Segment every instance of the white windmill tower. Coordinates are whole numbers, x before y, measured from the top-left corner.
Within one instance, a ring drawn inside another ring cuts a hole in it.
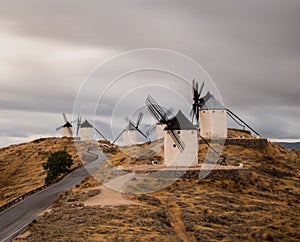
[[[204,97],[200,98],[204,86],[204,82],[198,91],[198,83],[193,80],[193,99],[194,101],[192,111],[191,110],[192,120],[195,116],[200,128],[200,136],[206,139],[215,138],[227,138],[227,108],[220,104],[220,103],[209,91]]]
[[[113,142],[114,143],[118,140],[121,135],[123,134],[123,142],[124,146],[129,146],[134,145],[138,143],[138,133],[139,133],[147,139],[149,138],[139,129],[139,128],[143,115],[144,114],[140,113],[139,114],[136,124],[128,118],[127,117],[125,118],[128,123],[128,124],[125,129],[123,129]]]
[[[94,128],[86,119],[80,126],[80,132],[81,140],[84,141],[90,141],[94,139]]]
[[[86,120],[84,122],[80,124],[80,131],[81,141],[90,141],[95,140],[94,131],[96,131],[103,139],[103,140],[107,141],[107,140],[103,134],[94,126]],[[80,119],[81,121],[81,118]]]
[[[227,138],[227,109],[222,105],[220,103],[209,91],[203,98],[200,98],[200,135],[205,138]]]
[[[63,133],[63,137],[73,137],[73,133],[72,128],[73,127],[71,123],[73,122],[69,122],[67,118],[65,113],[63,113],[63,118],[65,122],[65,124],[55,129],[57,130],[57,131],[61,129],[62,129]]]
[[[156,125],[156,139],[158,140],[164,138],[164,130],[166,126],[166,125],[160,122],[159,121]]]
[[[185,166],[185,167],[198,165],[198,146],[197,127],[195,126],[179,111],[175,117],[168,119],[166,113],[151,96],[148,96],[146,102],[148,109],[153,116],[160,122],[166,125],[164,129],[164,162],[166,166]]]

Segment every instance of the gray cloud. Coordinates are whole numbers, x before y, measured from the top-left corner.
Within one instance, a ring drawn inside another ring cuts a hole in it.
[[[198,1],[194,0],[184,1],[78,1],[65,0],[41,1],[33,0],[23,1],[14,0],[1,3],[0,16],[0,54],[0,64],[2,68],[0,72],[0,108],[2,125],[0,130],[2,137],[19,136],[28,136],[36,134],[56,133],[41,126],[36,127],[32,122],[23,122],[23,128],[16,129],[10,124],[19,118],[19,112],[26,119],[31,120],[34,112],[36,122],[47,127],[55,126],[54,121],[60,112],[72,112],[74,102],[77,92],[83,81],[93,68],[113,55],[126,50],[147,47],[167,48],[186,54],[202,65],[215,81],[227,106],[239,113],[270,138],[299,138],[299,126],[296,121],[300,119],[299,105],[300,99],[300,30],[298,26],[300,21],[300,2],[296,0],[263,0],[244,1],[230,0]],[[106,100],[102,115],[107,119],[111,111],[111,105],[116,101],[117,91]],[[94,105],[92,95],[85,97],[80,109],[83,113],[85,108]],[[190,92],[178,85],[177,89],[182,90],[186,97]],[[129,83],[134,84],[139,82],[132,79]],[[50,120],[43,115],[52,115]],[[99,124],[106,128],[104,123]]]

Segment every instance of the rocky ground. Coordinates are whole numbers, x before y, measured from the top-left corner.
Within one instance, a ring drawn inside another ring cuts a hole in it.
[[[228,163],[234,164],[242,162],[248,171],[231,177],[198,179],[181,178],[163,190],[147,194],[121,194],[123,200],[132,200],[133,204],[122,205],[114,204],[100,204],[104,197],[99,196],[103,190],[97,181],[91,177],[84,179],[80,186],[64,193],[52,207],[50,211],[39,217],[27,228],[22,237],[17,241],[300,241],[300,204],[300,191],[299,187],[300,175],[300,151],[286,149],[277,145],[269,144],[267,148],[259,150],[247,149],[237,146],[226,146],[222,152],[228,156]],[[98,196],[98,203],[92,204],[88,202]],[[111,194],[111,200],[120,200],[119,196]],[[139,186],[140,180],[136,179],[131,183]],[[119,163],[112,157],[113,162]]]

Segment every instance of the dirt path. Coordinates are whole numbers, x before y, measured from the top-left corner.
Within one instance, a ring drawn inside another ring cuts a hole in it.
[[[86,206],[111,206],[130,205],[143,205],[141,204],[129,199],[126,195],[110,189],[103,185],[98,188],[101,190],[101,193],[85,201],[84,204]]]
[[[178,237],[179,237],[185,242],[196,242],[196,238],[192,237],[186,232],[184,222],[182,219],[182,216],[181,209],[174,203],[173,202],[171,207],[170,204],[171,198],[168,198],[164,200],[166,201],[162,201],[164,206],[165,206],[166,211],[172,226]]]

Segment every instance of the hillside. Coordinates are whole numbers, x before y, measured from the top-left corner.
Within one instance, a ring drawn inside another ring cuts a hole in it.
[[[202,180],[187,177],[183,177],[163,190],[148,194],[137,195],[131,194],[119,194],[102,186],[90,176],[83,180],[80,185],[61,195],[58,200],[49,211],[37,218],[16,241],[151,241],[273,241],[300,241],[300,228],[300,190],[299,186],[300,176],[300,152],[284,148],[278,145],[269,143],[265,149],[251,149],[238,146],[226,146],[222,152],[228,157],[227,161],[230,165],[242,162],[246,168],[232,175],[211,177]],[[129,157],[124,154],[118,154],[110,158],[112,163],[121,164]],[[141,185],[138,179],[130,180],[132,187]],[[199,147],[202,151],[206,147]],[[130,162],[137,163],[136,159]]]
[[[290,149],[295,149],[300,150],[300,142],[288,143],[290,142],[278,142],[276,143],[282,146]]]
[[[72,156],[74,163],[73,167],[81,166],[81,162],[79,158],[73,142],[70,138],[42,138],[31,142],[18,145],[13,145],[0,149],[0,185],[1,183],[0,192],[0,206],[1,206],[7,203],[32,190],[44,185],[44,180],[46,173],[42,167],[42,163],[47,161],[50,154],[60,150],[66,149]],[[88,148],[83,143],[80,147],[83,153],[87,151]]]

